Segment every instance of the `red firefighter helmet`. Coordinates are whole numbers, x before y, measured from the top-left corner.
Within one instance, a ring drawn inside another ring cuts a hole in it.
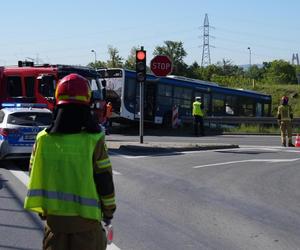
[[[56,102],[57,105],[74,104],[90,105],[91,94],[91,90],[87,79],[77,74],[72,73],[66,76],[59,81],[56,90],[55,94]]]
[[[290,99],[286,96],[282,96],[281,100],[282,102],[282,104],[287,105],[289,100]]]

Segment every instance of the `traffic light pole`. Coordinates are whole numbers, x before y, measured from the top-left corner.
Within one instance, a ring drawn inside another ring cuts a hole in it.
[[[144,86],[146,79],[146,51],[145,51],[143,46],[141,46],[141,49],[137,50],[136,51],[136,79],[139,84],[140,82],[140,108],[139,106],[140,112],[140,122],[139,127],[140,139],[140,143],[143,143],[143,136],[144,130],[143,132],[144,126]]]
[[[140,143],[143,144],[144,125],[144,83],[142,80],[140,83],[140,120],[139,127],[140,139]]]

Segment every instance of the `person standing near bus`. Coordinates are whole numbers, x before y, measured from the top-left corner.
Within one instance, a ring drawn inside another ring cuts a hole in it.
[[[203,105],[201,102],[201,97],[196,97],[194,102],[193,103],[193,107],[192,114],[194,118],[194,134],[195,136],[199,136],[199,126],[200,128],[200,132],[201,136],[204,136],[204,132],[203,111]]]
[[[91,114],[90,105],[91,91],[87,80],[78,74],[70,74],[59,81],[55,94],[57,107],[54,112],[54,120],[51,126],[38,134],[36,140],[30,160],[30,177],[27,194],[24,205],[25,209],[38,213],[42,219],[46,220],[43,243],[43,249],[48,250],[79,249],[105,250],[107,241],[101,222],[102,220],[105,225],[109,225],[116,208],[112,169],[104,139],[104,135],[98,123]]]
[[[281,105],[279,105],[277,113],[278,124],[280,127],[281,134],[281,138],[282,146],[287,147],[285,146],[293,147],[295,147],[294,146],[292,142],[292,126],[293,112],[291,106],[288,104],[289,100],[287,96],[283,96],[281,99]],[[288,138],[288,145],[286,145],[286,135]]]
[[[110,134],[110,129],[112,125],[112,123],[110,119],[111,119],[112,115],[113,107],[112,108],[112,103],[110,102],[109,101],[106,105],[106,123],[105,121],[106,127],[105,125],[106,129],[106,134]]]

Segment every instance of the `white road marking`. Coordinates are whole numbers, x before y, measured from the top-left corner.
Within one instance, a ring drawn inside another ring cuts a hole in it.
[[[120,248],[115,245],[115,244],[112,243],[106,246],[108,247],[105,249],[110,250],[122,250]]]
[[[285,147],[279,146],[269,146],[253,145],[254,146],[248,145],[240,145],[240,149],[258,149],[272,151],[277,151],[290,153],[300,153],[300,148]]]
[[[120,155],[124,158],[129,159],[134,159],[143,158],[151,156],[152,155],[148,155],[136,156],[122,155]]]
[[[219,163],[209,164],[196,166],[192,167],[196,169],[198,168],[202,168],[211,166],[215,166],[226,165],[238,163],[251,162],[267,162],[272,163],[287,162],[291,162],[300,160],[300,158],[297,158],[293,159],[252,159],[236,161],[223,162]]]
[[[142,156],[141,155],[139,156],[131,156],[123,154],[116,153],[114,152],[110,152],[109,155],[120,156],[121,157],[130,159],[135,158],[141,158],[148,157],[146,155]]]
[[[122,175],[120,172],[113,170],[113,174],[116,175]]]
[[[236,135],[232,134],[229,134],[227,135],[219,135],[222,137],[247,137],[252,138],[257,137],[262,138],[260,137],[275,138],[280,138],[280,135],[251,135],[243,134],[245,135],[239,134],[241,135],[237,134]]]
[[[29,182],[29,176],[22,171],[20,170],[10,170],[11,173],[18,179],[27,187]]]

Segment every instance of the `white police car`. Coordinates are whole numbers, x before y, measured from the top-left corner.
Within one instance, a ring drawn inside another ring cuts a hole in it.
[[[47,106],[42,104],[20,103],[2,103],[0,111],[0,160],[4,159],[23,158],[28,158],[31,153],[33,144],[34,144],[37,133],[45,128],[51,124],[52,120],[52,112],[46,108]]]

